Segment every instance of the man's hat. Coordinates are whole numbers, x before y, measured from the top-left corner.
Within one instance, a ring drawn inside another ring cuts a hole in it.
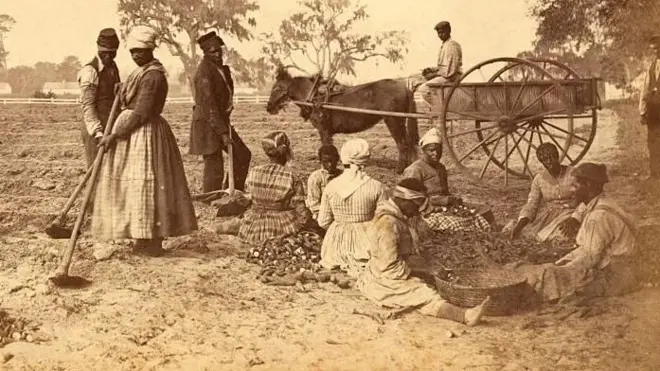
[[[100,51],[116,51],[119,46],[119,39],[114,29],[112,28],[106,28],[101,30],[98,36],[97,41],[97,46]]]
[[[224,41],[218,36],[215,31],[212,31],[202,36],[197,39],[197,43],[199,44],[203,51],[207,51],[212,45],[223,46],[225,45]]]
[[[602,184],[606,183],[610,180],[607,175],[607,169],[605,164],[599,164],[587,162],[581,164],[574,168],[572,175],[577,178],[582,178],[590,180],[597,183]]]
[[[449,22],[445,21],[440,21],[442,22],[437,23],[434,28],[436,31],[443,30],[447,30],[451,31],[451,27]]]

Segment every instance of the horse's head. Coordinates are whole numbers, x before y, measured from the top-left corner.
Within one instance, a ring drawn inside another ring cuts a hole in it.
[[[268,103],[266,109],[269,114],[276,114],[289,103],[292,97],[291,96],[290,89],[293,84],[294,79],[286,69],[285,67],[280,65],[275,72],[275,76],[276,80],[272,88]]]

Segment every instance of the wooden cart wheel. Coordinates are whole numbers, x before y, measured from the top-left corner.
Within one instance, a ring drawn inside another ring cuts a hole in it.
[[[531,127],[542,134],[532,135],[527,139],[536,146],[540,145],[544,140],[554,143],[559,149],[563,148],[557,140],[569,135],[574,139],[567,151],[560,150],[560,161],[567,159],[571,165],[575,165],[585,156],[593,142],[596,134],[598,116],[597,111],[600,107],[600,98],[596,94],[596,103],[583,113],[572,116],[574,129],[570,132],[567,127],[566,117],[555,115],[526,123],[526,126]],[[554,79],[565,80],[579,80],[583,78],[575,70],[559,62],[545,58],[530,58],[525,60],[535,63],[548,72]],[[517,66],[515,63],[511,63],[495,73],[491,78],[489,82],[505,81],[506,72]],[[511,169],[506,170],[517,176],[534,176],[523,169],[522,173]],[[482,148],[489,157],[492,145],[484,144]],[[505,165],[494,158],[493,163],[501,169],[505,169]],[[543,80],[548,78],[547,74],[535,75],[535,79]],[[480,130],[476,132],[479,141],[483,141],[483,134]],[[482,123],[476,122],[475,127],[479,128]]]
[[[491,163],[500,164],[504,172],[504,185],[508,185],[509,173],[521,176],[534,173],[529,168],[530,151],[538,147],[530,138],[542,136],[545,132],[537,125],[549,116],[558,115],[566,116],[567,130],[570,134],[573,129],[572,118],[575,114],[574,104],[567,90],[550,73],[531,61],[515,58],[504,57],[489,60],[474,66],[451,85],[445,85],[440,88],[443,100],[439,120],[439,129],[443,136],[446,152],[456,167],[475,179],[482,181]],[[457,119],[475,121],[475,128],[467,130],[456,130],[454,123]],[[553,134],[555,140],[565,140],[564,145],[557,145],[560,152],[567,150],[574,139],[570,136],[561,138]],[[485,156],[477,150],[487,148]],[[542,75],[544,79],[533,77]]]

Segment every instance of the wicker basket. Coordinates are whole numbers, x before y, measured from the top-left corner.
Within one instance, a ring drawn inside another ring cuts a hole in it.
[[[527,283],[525,278],[513,272],[506,270],[489,268],[491,269],[460,269],[452,271],[451,274],[459,279],[453,283],[446,275],[440,274],[435,276],[436,286],[441,296],[449,302],[460,307],[469,308],[480,304],[488,296],[492,297],[485,310],[485,316],[500,316],[511,315],[516,311],[527,306],[532,289]]]

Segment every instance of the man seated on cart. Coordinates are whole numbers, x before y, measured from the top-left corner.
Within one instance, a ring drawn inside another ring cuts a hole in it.
[[[447,169],[440,161],[442,154],[442,138],[434,127],[426,133],[419,142],[419,146],[422,150],[421,157],[406,168],[403,173],[402,177],[416,179],[422,182],[428,191],[430,199],[430,204],[421,217],[432,230],[491,230],[491,223],[495,223],[492,211],[485,205],[472,204],[464,203],[462,199],[449,193]],[[413,219],[411,224],[416,225],[419,220]]]
[[[576,248],[556,262],[541,265],[513,264],[508,267],[524,275],[543,301],[550,302],[560,299],[564,300],[577,296],[587,298],[591,297],[620,295],[633,291],[637,286],[636,268],[639,261],[639,250],[636,245],[636,228],[631,216],[620,208],[603,193],[603,186],[608,180],[606,166],[602,164],[584,163],[575,168],[573,172],[575,198],[586,205],[584,219],[576,238]]]
[[[427,85],[432,84],[452,83],[459,79],[462,74],[462,50],[460,44],[451,38],[451,27],[450,23],[446,21],[441,21],[434,27],[438,36],[442,41],[442,45],[439,52],[437,66],[425,68],[421,73],[426,81],[417,88],[426,102],[430,103],[431,99],[431,88]]]

